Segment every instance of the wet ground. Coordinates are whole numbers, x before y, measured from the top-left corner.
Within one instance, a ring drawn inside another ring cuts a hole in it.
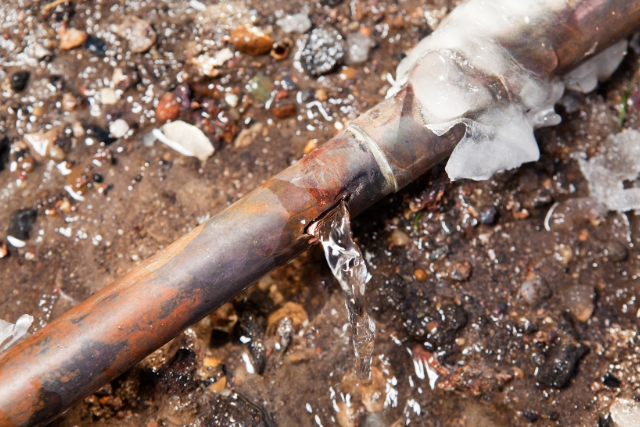
[[[563,124],[537,132],[542,160],[483,182],[448,182],[441,166],[396,195],[390,196],[354,220],[354,231],[373,277],[368,286],[368,302],[377,330],[371,383],[360,385],[353,372],[353,356],[343,296],[317,247],[267,277],[64,415],[53,425],[172,426],[331,426],[446,426],[609,425],[609,407],[616,397],[640,399],[640,349],[637,339],[640,283],[639,219],[633,212],[599,215],[578,199],[589,194],[576,160],[580,153],[597,154],[600,141],[617,131],[621,100],[629,88],[631,101],[623,127],[638,129],[640,94],[634,80],[640,58],[632,50],[612,79],[587,96],[573,94],[558,108]],[[0,253],[9,252],[0,259],[0,318],[14,322],[23,313],[34,315],[37,330],[303,156],[383,98],[398,61],[440,18],[450,2],[269,2],[105,1],[32,2],[11,0],[0,5],[0,198]],[[313,27],[346,36],[358,32],[374,42],[365,63],[336,65],[329,73],[295,56],[301,33],[284,34],[276,19],[302,10],[306,4]],[[216,152],[204,162],[182,155],[147,135],[168,117],[196,125],[213,141]],[[28,208],[25,247],[7,245],[12,215]],[[243,23],[265,30],[250,47],[234,45],[233,32]],[[132,43],[113,32],[126,15],[144,19]],[[207,61],[225,48],[245,51],[212,66]],[[129,129],[120,140],[109,135],[110,125],[121,118]],[[267,36],[280,43],[280,50],[256,56]],[[42,140],[50,143],[41,154]]]

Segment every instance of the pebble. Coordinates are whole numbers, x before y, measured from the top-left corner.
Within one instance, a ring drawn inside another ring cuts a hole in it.
[[[459,282],[467,280],[470,277],[472,270],[471,264],[467,261],[462,261],[464,262],[456,263],[453,265],[450,273],[450,277],[454,280]]]
[[[249,55],[256,56],[262,55],[270,52],[273,46],[274,40],[260,29],[256,27],[248,27],[240,26],[231,34],[231,40],[236,50]]]
[[[638,427],[640,424],[640,404],[634,400],[631,399],[617,398],[610,407],[610,411],[611,417],[616,427]]]
[[[62,106],[63,110],[69,112],[74,111],[78,104],[77,101],[76,97],[71,93],[68,92],[63,94],[62,99]]]
[[[293,91],[297,89],[297,86],[293,80],[291,76],[286,75],[281,79],[280,83],[283,89],[287,91]]]
[[[564,387],[574,375],[576,366],[579,360],[587,353],[588,349],[580,344],[577,345],[573,344],[566,345],[560,344],[556,344],[551,350],[549,354],[546,356],[546,360],[539,370],[538,377],[539,382],[549,387],[560,388]]]
[[[604,243],[604,247],[605,253],[609,260],[615,262],[622,262],[627,260],[628,256],[628,251],[625,245],[618,241],[614,240],[611,240]]]
[[[104,41],[94,36],[88,35],[86,40],[85,40],[84,44],[88,51],[98,56],[105,56],[107,49],[106,45]]]
[[[8,250],[7,244],[4,241],[0,240],[0,259],[7,257],[9,253]]]
[[[181,107],[180,103],[179,103],[175,94],[171,92],[163,94],[160,99],[155,111],[155,115],[157,120],[162,123],[172,120],[174,120],[178,117]]]
[[[314,151],[317,147],[318,146],[316,141],[312,139],[308,141],[303,150],[304,155],[305,154],[309,154]]]
[[[560,292],[560,296],[564,306],[568,309],[573,317],[580,322],[585,322],[590,318],[594,310],[595,292],[593,286],[581,285],[575,285],[567,287],[563,287]]]
[[[139,53],[145,52],[151,48],[156,42],[156,34],[149,22],[133,16],[126,16],[121,24],[111,26],[110,28],[112,32],[125,39],[128,41],[128,45],[130,52]]]
[[[296,105],[292,102],[282,102],[276,101],[272,107],[272,111],[275,116],[280,119],[285,119],[296,115]]]
[[[117,102],[117,97],[115,92],[113,89],[104,87],[106,88],[100,88],[100,100],[103,105],[115,105]]]
[[[402,231],[398,229],[397,229],[392,232],[392,233],[390,237],[390,241],[394,246],[403,247],[410,245],[412,241],[408,235]]]
[[[233,108],[237,107],[239,100],[239,99],[238,95],[229,93],[225,95],[225,101],[227,105]]]
[[[262,132],[264,126],[262,122],[258,122],[253,124],[250,128],[242,130],[237,137],[234,143],[235,148],[240,148],[249,146]]]
[[[109,131],[111,135],[115,138],[121,138],[125,136],[130,129],[129,125],[125,120],[121,119],[117,119],[109,125]]]
[[[214,148],[208,137],[198,128],[181,120],[177,120],[166,124],[162,126],[162,131],[154,132],[155,136],[162,142],[184,155],[196,157],[202,161],[204,161],[214,153]]]
[[[28,240],[30,232],[37,217],[38,211],[35,209],[21,209],[14,212],[11,216],[7,234],[7,238],[12,245],[18,247],[24,246],[24,241]],[[16,242],[16,239],[20,242]]]
[[[424,281],[427,277],[425,271],[419,268],[414,271],[414,275],[417,281]]]
[[[110,134],[110,132],[102,127],[96,124],[91,124],[86,127],[85,132],[86,136],[90,137],[91,139],[95,139],[99,143],[104,143],[105,145],[109,145],[116,141]]]
[[[273,58],[277,60],[282,60],[287,58],[292,47],[293,43],[291,39],[286,38],[276,43],[275,42],[270,53]]]
[[[271,97],[271,92],[273,89],[273,84],[270,78],[263,73],[259,71],[248,83],[247,89],[258,101],[263,102],[267,102]]]
[[[346,52],[346,47],[342,35],[333,27],[328,26],[321,28],[315,28],[308,37],[301,53],[301,62],[304,67],[311,75],[318,76],[332,71],[335,67],[343,58]]]
[[[498,215],[498,209],[494,206],[485,206],[479,211],[480,217],[480,222],[484,225],[493,225],[496,223]]]
[[[60,48],[64,50],[69,50],[77,47],[81,45],[86,42],[88,38],[88,34],[86,32],[72,28],[65,31],[61,36]]]
[[[26,87],[28,83],[31,74],[27,71],[20,71],[13,74],[10,80],[10,85],[12,90],[19,92],[23,91]]]
[[[544,279],[537,275],[535,275],[524,282],[520,289],[520,297],[532,306],[536,306],[551,296],[551,290]]]
[[[369,51],[373,44],[370,37],[360,32],[348,33],[347,39],[348,55],[347,62],[351,64],[357,64],[366,62],[369,56]]]
[[[51,153],[51,149],[55,146],[54,145],[58,132],[52,129],[46,132],[38,133],[29,133],[24,135],[24,140],[28,145],[32,156],[39,161],[43,161],[46,157],[50,157]]]
[[[276,23],[279,27],[280,26],[285,33],[289,33],[296,32],[302,34],[306,32],[310,29],[312,24],[309,18],[307,13],[302,12],[295,14],[286,16],[286,17],[277,20]]]
[[[302,305],[292,302],[286,302],[282,307],[269,315],[267,322],[267,333],[274,334],[278,328],[282,320],[286,319],[290,319],[293,327],[298,328],[304,325],[308,320],[308,314]]]

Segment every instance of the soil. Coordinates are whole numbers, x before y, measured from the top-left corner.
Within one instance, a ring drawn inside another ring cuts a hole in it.
[[[495,426],[610,425],[608,408],[617,396],[640,399],[640,350],[638,340],[640,253],[639,219],[634,212],[610,212],[601,218],[590,218],[584,209],[568,209],[574,199],[588,196],[588,187],[575,159],[581,154],[596,155],[601,141],[618,130],[618,118],[624,91],[632,91],[624,128],[639,129],[640,90],[634,79],[640,58],[632,49],[614,76],[589,95],[574,94],[558,108],[563,124],[537,131],[541,160],[482,182],[449,182],[441,166],[354,219],[354,233],[372,272],[366,298],[377,327],[372,380],[362,384],[354,377],[352,350],[343,296],[317,246],[267,277],[51,423],[56,426],[407,426]],[[23,248],[9,247],[9,254],[0,260],[0,318],[14,323],[24,312],[35,317],[31,333],[45,325],[323,143],[360,114],[383,99],[396,66],[406,51],[431,31],[432,19],[455,5],[447,1],[358,2],[186,1],[66,1],[47,9],[44,2],[9,0],[0,4],[0,204],[0,242],[6,243],[13,214],[24,208],[38,211]],[[369,32],[374,43],[366,63],[339,66],[319,77],[301,67],[295,56],[300,33],[285,34],[274,21],[307,7],[313,27],[335,27],[343,36],[356,31]],[[156,116],[173,115],[204,130],[217,151],[205,161],[182,155],[147,135],[161,124]],[[205,76],[197,58],[233,47],[231,33],[244,23],[257,26],[282,45],[276,55],[251,55],[250,46]],[[126,40],[109,29],[130,14],[150,24],[158,39],[145,52],[131,53]],[[30,150],[24,135],[56,131],[54,152],[42,157]],[[67,51],[59,48],[60,38],[71,28],[89,33],[88,41]],[[159,101],[166,93],[183,94],[188,85],[191,93],[185,104],[183,97],[158,114]],[[108,135],[110,122],[125,119],[131,131],[117,141]],[[319,101],[333,121],[297,100]],[[269,98],[272,88],[280,94],[270,101],[249,84],[257,81]],[[551,209],[568,220],[561,224],[546,219]],[[64,160],[72,173],[64,177],[57,166]],[[82,192],[77,201],[65,187],[70,185]],[[294,48],[282,58],[287,36]],[[116,68],[125,76],[113,82]],[[114,92],[115,103],[103,103]]]

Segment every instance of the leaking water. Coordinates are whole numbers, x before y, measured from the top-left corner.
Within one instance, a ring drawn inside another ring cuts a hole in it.
[[[324,219],[318,222],[313,233],[322,243],[327,261],[332,271],[345,293],[345,302],[353,335],[354,350],[356,361],[355,367],[358,378],[363,379],[370,379],[372,358],[375,333],[375,324],[367,313],[364,296],[366,284],[370,277],[360,250],[353,240],[352,235],[348,208],[346,202],[342,201],[332,213]]]

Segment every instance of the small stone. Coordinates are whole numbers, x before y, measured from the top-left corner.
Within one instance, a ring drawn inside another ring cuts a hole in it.
[[[283,319],[290,319],[293,327],[299,328],[308,321],[308,314],[302,305],[291,302],[286,302],[282,307],[269,315],[267,322],[267,333],[274,334],[278,328]]]
[[[459,282],[467,280],[470,277],[472,270],[471,264],[467,261],[462,261],[464,262],[456,263],[453,265],[450,273],[450,277],[454,280]]]
[[[128,41],[128,45],[130,52],[139,53],[145,52],[155,44],[156,40],[156,34],[149,22],[133,16],[126,16],[121,24],[111,26],[111,31]]]
[[[580,285],[572,285],[574,286],[564,287],[560,292],[560,296],[564,306],[568,309],[573,317],[580,322],[585,322],[590,318],[594,310],[595,294],[594,288],[592,286]]]
[[[88,38],[88,34],[86,32],[72,28],[70,28],[63,33],[61,37],[60,48],[64,50],[69,50],[77,47],[81,45],[86,42]]]
[[[318,101],[323,102],[327,100],[329,98],[328,97],[325,90],[321,88],[316,90],[314,96]]]
[[[105,56],[107,49],[106,45],[104,41],[94,36],[89,35],[85,41],[84,45],[88,51],[98,56]]]
[[[237,107],[239,100],[239,99],[238,95],[230,93],[229,93],[225,95],[225,100],[226,104],[232,108],[233,108]]]
[[[610,411],[611,417],[616,427],[638,427],[640,418],[640,404],[632,399],[617,398],[610,407]]]
[[[617,262],[621,262],[625,261],[628,257],[628,251],[625,245],[618,241],[614,240],[611,240],[604,243],[605,254],[609,259],[610,261]]]
[[[109,130],[111,134],[114,138],[121,138],[125,136],[130,129],[129,125],[125,120],[121,119],[117,119],[109,125]]]
[[[30,73],[27,71],[20,71],[13,74],[10,80],[10,85],[12,90],[19,92],[23,91],[26,87],[30,77]]]
[[[164,94],[160,99],[157,107],[155,112],[156,118],[159,122],[163,123],[171,120],[175,120],[178,116],[181,108],[181,106],[176,97],[174,93],[170,92]]]
[[[155,132],[155,136],[162,142],[184,155],[196,157],[202,161],[204,161],[214,153],[214,148],[209,139],[201,130],[194,126],[183,121],[180,120],[168,123],[162,126],[162,132]]]
[[[498,209],[494,206],[485,206],[479,211],[480,217],[480,222],[484,225],[493,225],[496,223],[498,215]]]
[[[292,102],[280,102],[276,101],[272,107],[273,114],[280,119],[285,119],[296,115],[296,105]]]
[[[93,177],[94,182],[98,183],[102,183],[104,179],[103,176],[97,173],[95,173],[94,172]]]
[[[348,54],[347,61],[351,64],[359,64],[367,61],[372,44],[371,38],[361,32],[348,33],[347,40]]]
[[[403,247],[410,245],[412,241],[408,235],[402,231],[398,229],[397,229],[392,232],[392,233],[390,237],[390,241],[394,246]]]
[[[280,26],[285,33],[296,32],[302,34],[309,30],[312,25],[307,13],[296,13],[298,14],[289,15],[276,21],[276,24]]]
[[[50,152],[55,143],[58,133],[57,131],[52,129],[46,132],[36,133],[29,133],[24,135],[24,139],[27,143],[29,147],[29,151],[34,158],[39,161],[43,161],[45,158],[50,156]]]
[[[612,388],[620,388],[621,384],[621,381],[616,377],[612,374],[610,373],[606,375],[605,375],[602,382],[606,386]]]
[[[244,129],[240,132],[235,141],[233,145],[237,148],[248,147],[262,132],[264,126],[262,122],[257,122],[252,125],[249,129]]]
[[[256,27],[250,27],[240,26],[231,34],[231,40],[236,50],[253,56],[257,56],[265,54],[271,51],[274,41],[270,36],[266,35],[263,31]]]
[[[110,88],[101,88],[99,94],[100,92],[100,100],[103,105],[113,105],[117,103],[117,98],[116,94],[114,90]]]
[[[309,154],[315,150],[316,148],[317,150],[317,142],[314,140],[309,140],[305,146],[303,150],[304,155],[305,154]]]
[[[252,95],[260,102],[267,102],[271,97],[271,92],[273,89],[273,84],[270,78],[263,73],[259,71],[248,83],[247,88]]]
[[[345,55],[346,49],[342,35],[334,27],[326,27],[322,28],[315,28],[307,38],[305,45],[301,53],[301,62],[303,66],[311,75],[318,76],[332,71]]]
[[[297,86],[291,77],[287,75],[282,78],[280,83],[281,83],[282,88],[287,91],[293,91],[297,89]]]
[[[9,253],[8,250],[7,244],[4,241],[0,240],[0,259],[7,257]]]
[[[201,70],[203,74],[210,77],[216,77],[221,72],[217,69],[234,57],[234,53],[228,48],[224,48],[216,53],[213,57],[206,53],[203,54],[192,60],[193,64]]]
[[[293,43],[291,39],[287,38],[275,43],[274,44],[271,51],[271,56],[277,60],[282,60],[287,58],[292,47]]]
[[[426,280],[427,276],[424,270],[423,270],[419,268],[414,271],[414,275],[417,281],[422,281]]]
[[[564,387],[574,375],[576,366],[579,360],[588,352],[587,348],[579,344],[578,345],[572,344],[564,346],[560,344],[556,344],[547,356],[545,363],[539,368],[538,378],[539,382],[549,387],[560,388]]]
[[[537,275],[535,275],[524,282],[520,289],[520,297],[524,299],[528,303],[533,306],[536,306],[551,296],[551,291],[545,280]]]
[[[14,212],[11,216],[7,234],[8,236],[23,242],[29,239],[29,232],[30,232],[37,217],[37,209],[22,209]],[[12,245],[16,246],[12,240],[13,239],[8,239]]]
[[[554,255],[557,261],[559,261],[562,266],[567,266],[572,259],[572,248],[568,245],[560,244],[555,247],[556,251]]]
[[[85,132],[86,136],[90,137],[92,140],[96,140],[99,143],[103,143],[108,146],[116,141],[116,139],[112,137],[109,131],[100,126],[96,124],[91,124],[86,127]]]
[[[74,111],[77,106],[77,101],[76,97],[72,94],[67,92],[63,94],[62,101],[62,106],[63,110],[69,112]]]

